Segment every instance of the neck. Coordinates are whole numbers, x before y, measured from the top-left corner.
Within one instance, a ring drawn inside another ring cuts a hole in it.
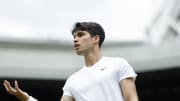
[[[84,56],[85,64],[87,67],[90,66],[91,66],[98,62],[102,57],[100,50],[97,50],[99,51],[89,53]]]

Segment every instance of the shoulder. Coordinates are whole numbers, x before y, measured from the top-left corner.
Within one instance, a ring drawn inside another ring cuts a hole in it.
[[[123,69],[123,68],[128,66],[129,67],[130,66],[126,59],[119,57],[105,57],[104,60],[104,64],[111,66],[109,67],[114,67],[115,70]]]
[[[74,80],[78,78],[82,75],[83,71],[83,68],[82,68],[76,72],[72,74],[67,78],[67,82],[73,81]]]

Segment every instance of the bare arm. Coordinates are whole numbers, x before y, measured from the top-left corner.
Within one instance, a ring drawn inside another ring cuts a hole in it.
[[[62,97],[60,101],[75,101],[73,97],[67,96],[62,96]]]
[[[135,80],[132,79],[134,78],[125,78],[127,79],[123,79],[120,83],[121,88],[123,96],[124,96],[125,101],[139,101],[137,93],[135,84]]]
[[[15,87],[12,87],[9,81],[5,80],[3,84],[5,88],[8,93],[13,95],[19,99],[19,100],[24,101],[28,101],[29,97],[28,93],[27,93],[23,91],[19,88],[18,83],[19,82],[15,81]]]

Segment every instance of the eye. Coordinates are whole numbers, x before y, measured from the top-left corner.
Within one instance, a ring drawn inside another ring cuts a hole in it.
[[[79,32],[77,34],[76,32],[73,36],[75,40],[76,37],[81,37],[85,35],[85,33],[83,32]]]
[[[81,37],[85,34],[81,32],[80,32],[76,35],[79,37]]]

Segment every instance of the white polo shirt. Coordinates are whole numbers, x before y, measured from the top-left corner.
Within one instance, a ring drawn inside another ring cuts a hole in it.
[[[119,83],[122,80],[129,77],[136,78],[136,74],[133,69],[128,63],[125,59],[121,58],[103,57],[96,63],[96,64],[90,67],[87,67],[85,66],[80,70],[69,77],[66,82],[63,88],[63,95],[66,96],[72,96],[75,100],[76,101],[124,101],[123,98],[121,91],[121,89]]]

